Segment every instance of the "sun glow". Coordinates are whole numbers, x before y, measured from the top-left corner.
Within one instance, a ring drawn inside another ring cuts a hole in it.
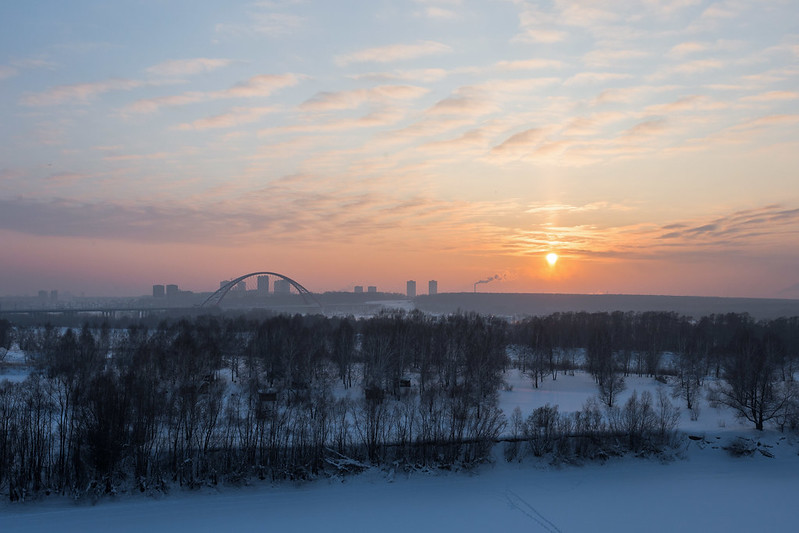
[[[546,255],[546,259],[547,263],[551,266],[553,266],[557,263],[558,259],[558,255],[555,253],[550,253]]]

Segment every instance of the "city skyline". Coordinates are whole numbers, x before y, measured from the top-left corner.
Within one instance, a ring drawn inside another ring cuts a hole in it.
[[[191,291],[214,290],[220,280],[264,269],[287,274],[317,293],[375,286],[387,292],[406,293],[406,280],[441,280],[447,292],[491,291],[506,292],[651,294],[799,298],[799,30],[799,13],[790,0],[503,1],[413,0],[376,3],[285,0],[258,2],[47,2],[0,5],[0,158],[0,295],[21,295],[56,289],[62,294],[141,295],[165,280]]]

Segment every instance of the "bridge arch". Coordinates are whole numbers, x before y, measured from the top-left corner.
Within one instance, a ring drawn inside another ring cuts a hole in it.
[[[296,281],[282,274],[268,271],[261,271],[246,274],[229,281],[223,285],[203,302],[199,307],[207,307],[218,306],[223,299],[236,284],[249,278],[264,275],[273,276],[284,280],[296,289],[303,299],[306,304],[314,304],[321,309],[321,305],[309,290]]]

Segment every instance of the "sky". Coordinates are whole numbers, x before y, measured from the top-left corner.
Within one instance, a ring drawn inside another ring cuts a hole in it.
[[[39,289],[95,295],[149,294],[152,284],[175,283],[188,290],[215,290],[221,281],[255,271],[280,271],[316,293],[375,284],[380,290],[404,292],[406,279],[416,279],[420,294],[436,278],[440,292],[472,291],[475,281],[482,292],[617,293],[798,298],[799,291],[799,10],[794,0],[387,0],[363,1],[41,0],[0,3],[0,295],[35,294]],[[545,261],[548,253],[559,254],[554,266]]]

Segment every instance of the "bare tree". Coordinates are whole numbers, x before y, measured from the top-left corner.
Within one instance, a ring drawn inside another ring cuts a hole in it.
[[[741,417],[754,423],[757,430],[764,430],[764,423],[779,416],[788,408],[796,394],[795,383],[786,381],[780,382],[778,378],[779,366],[769,350],[765,349],[753,325],[744,325],[736,333],[727,356],[723,361],[722,368],[723,383],[714,389],[712,395],[713,399],[733,409]]]

